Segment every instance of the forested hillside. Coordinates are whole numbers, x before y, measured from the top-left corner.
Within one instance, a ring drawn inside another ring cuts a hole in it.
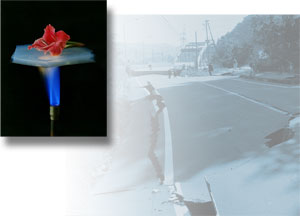
[[[299,73],[299,25],[300,15],[251,15],[244,18],[244,20],[236,26],[233,30],[222,37],[217,42],[215,52],[213,59],[214,63],[224,67],[233,67],[235,61],[239,67],[245,65],[251,65],[256,70],[261,72],[266,71],[292,72]]]

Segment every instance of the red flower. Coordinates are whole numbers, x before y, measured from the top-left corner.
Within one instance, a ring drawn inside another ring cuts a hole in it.
[[[61,54],[67,42],[70,38],[69,34],[68,36],[64,31],[61,31],[55,32],[55,28],[49,24],[44,30],[44,34],[43,37],[36,40],[34,42],[31,46],[28,46],[28,50],[29,49],[35,48],[40,51],[44,51],[45,55],[49,51],[52,56],[56,56]]]

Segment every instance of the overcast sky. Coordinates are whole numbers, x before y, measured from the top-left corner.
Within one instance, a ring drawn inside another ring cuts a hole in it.
[[[204,24],[205,20],[209,20],[212,33],[215,41],[222,36],[233,29],[237,24],[241,22],[246,15],[168,15],[164,16],[160,15],[126,15],[122,16],[116,16],[113,21],[114,26],[113,35],[115,41],[122,42],[133,43],[156,44],[165,43],[176,46],[180,45],[180,33],[185,32],[186,42],[190,42],[195,40],[195,31],[197,31],[198,41],[204,41],[206,37],[205,28]]]

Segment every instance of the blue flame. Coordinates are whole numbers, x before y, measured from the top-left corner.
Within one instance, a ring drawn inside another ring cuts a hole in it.
[[[53,106],[59,106],[60,104],[60,71],[59,67],[49,67],[51,68],[46,68],[45,78],[47,91],[50,105]]]

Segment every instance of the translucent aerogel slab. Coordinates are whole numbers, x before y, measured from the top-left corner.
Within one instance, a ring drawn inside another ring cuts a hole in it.
[[[12,57],[12,62],[14,63],[32,66],[49,67],[53,67],[69,65],[85,63],[94,62],[94,55],[90,49],[82,47],[75,47],[64,49],[61,55],[57,56],[51,56],[49,53],[45,54],[41,51],[34,49],[28,50],[28,45],[18,45]]]

